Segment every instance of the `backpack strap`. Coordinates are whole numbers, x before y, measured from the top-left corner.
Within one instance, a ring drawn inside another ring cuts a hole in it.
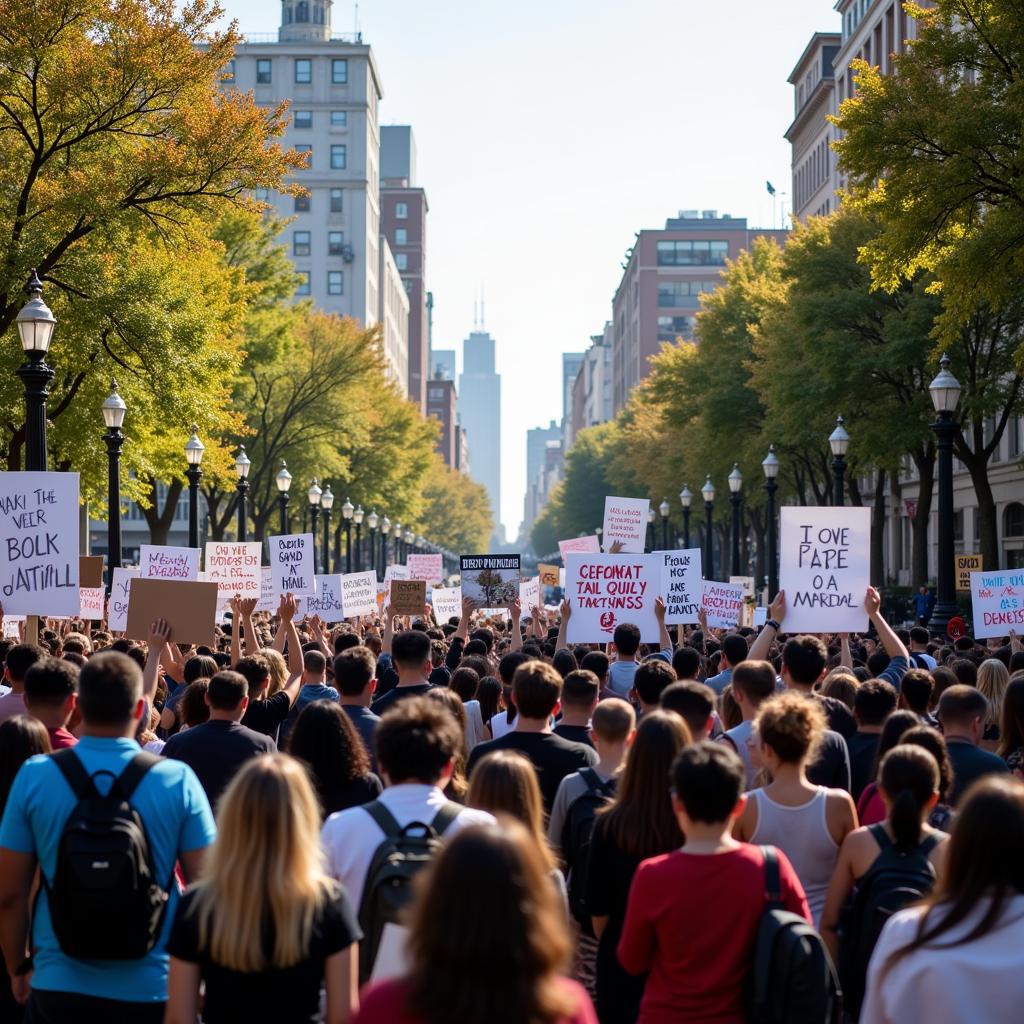
[[[927,858],[940,841],[940,833],[932,833],[923,840],[919,845],[918,850],[923,856]]]
[[[402,828],[391,813],[378,799],[368,804],[364,805],[363,810],[367,812],[388,838],[396,838],[402,834]]]
[[[67,748],[50,754],[52,762],[56,764],[79,802],[99,796],[95,784],[79,758],[73,748]]]
[[[760,846],[764,861],[764,869],[765,899],[769,908],[782,907],[781,883],[778,859],[774,846]]]
[[[605,784],[600,777],[591,766],[581,770],[580,774],[586,783],[589,790],[602,790]]]
[[[878,823],[869,826],[870,833],[877,843],[882,852],[893,845],[882,823]]]
[[[431,827],[438,836],[442,836],[448,828],[455,820],[463,809],[461,805],[451,801],[447,801],[438,811],[431,823]]]
[[[163,759],[158,756],[146,751],[140,751],[133,758],[118,777],[115,784],[125,802],[130,802],[131,797],[138,785],[149,770]]]

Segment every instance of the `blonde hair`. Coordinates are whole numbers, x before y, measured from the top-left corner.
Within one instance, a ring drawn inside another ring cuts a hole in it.
[[[268,754],[250,760],[234,778],[220,800],[218,811],[218,835],[207,856],[195,900],[200,945],[217,965],[245,973],[292,966],[307,957],[317,908],[334,895],[336,884],[325,873],[319,834],[321,819],[319,806],[305,770],[299,762],[284,754]],[[263,941],[267,934],[273,935],[273,947],[269,957]]]
[[[807,763],[811,761],[827,727],[825,715],[815,700],[793,692],[787,692],[770,698],[760,706],[754,725],[760,743],[771,747],[782,762],[793,764]]]
[[[283,690],[288,676],[287,664],[282,654],[272,647],[262,647],[258,653],[266,659],[269,669],[270,679],[266,693],[267,698]]]
[[[999,659],[991,658],[982,662],[978,669],[977,676],[977,689],[988,699],[988,711],[984,723],[986,727],[999,724],[1006,691],[1010,678],[1008,668]]]
[[[823,682],[821,691],[824,696],[835,698],[852,710],[859,682],[853,671],[846,666],[838,666],[829,671]]]

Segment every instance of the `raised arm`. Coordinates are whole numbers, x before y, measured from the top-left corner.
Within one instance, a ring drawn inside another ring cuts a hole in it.
[[[253,619],[253,615],[258,601],[254,598],[247,598],[240,601],[240,609],[245,642],[245,650],[251,655],[255,654],[260,648],[260,644],[256,635]]]
[[[389,602],[384,609],[385,621],[384,631],[382,636],[381,653],[386,654],[390,656],[392,652],[392,644],[394,633],[394,628],[395,616]]]
[[[786,611],[785,592],[780,590],[769,606],[768,620],[752,644],[748,654],[748,660],[768,660],[771,645],[779,633]]]
[[[659,596],[655,602],[655,614],[659,627],[659,644],[660,650],[671,653],[675,649],[665,622],[667,609],[666,604],[663,598]]]
[[[154,621],[150,628],[147,640],[148,646],[147,658],[143,675],[143,698],[152,706],[156,693],[159,674],[160,658],[165,645],[169,642],[171,634],[170,624],[164,619],[160,618]]]
[[[241,604],[240,595],[236,594],[231,598],[229,603],[232,614],[232,629],[230,653],[232,666],[236,665],[242,656],[242,629],[240,608]]]
[[[511,632],[510,639],[510,652],[521,651],[523,643],[523,638],[520,626],[522,611],[522,606],[521,601],[517,596],[510,609]]]
[[[841,633],[840,638],[841,654],[840,665],[852,669],[853,665],[852,655],[850,645],[849,633]]]
[[[880,613],[881,599],[879,591],[873,587],[869,587],[865,599],[865,607],[871,621],[875,626],[879,639],[890,658],[901,657],[909,661],[909,653],[906,647]]]
[[[556,650],[562,650],[566,645],[567,625],[572,613],[571,603],[568,599],[564,599],[561,603],[560,608],[560,619],[559,628],[556,640]]]

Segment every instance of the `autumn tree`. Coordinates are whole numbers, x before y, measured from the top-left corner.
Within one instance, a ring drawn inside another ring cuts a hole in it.
[[[446,465],[435,452],[422,485],[423,508],[415,520],[415,530],[435,544],[455,552],[469,553],[483,550],[486,546],[491,532],[492,512],[486,488],[463,473]]]

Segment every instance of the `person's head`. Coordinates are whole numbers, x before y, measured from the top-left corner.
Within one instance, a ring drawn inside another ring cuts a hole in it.
[[[927,714],[934,685],[932,674],[928,671],[914,668],[907,671],[901,681],[900,694],[901,702],[905,707],[919,716]]]
[[[4,670],[4,678],[10,683],[20,687],[23,682],[28,669],[47,655],[47,651],[35,644],[21,643],[11,647],[6,656]]]
[[[492,717],[500,711],[503,692],[500,681],[495,676],[486,676],[480,680],[477,692],[477,698],[480,704],[481,715],[485,724],[489,723]]]
[[[939,771],[939,801],[945,803],[953,781],[953,770],[945,739],[939,731],[931,726],[917,724],[902,733],[898,741],[899,745],[918,746],[928,751],[936,761]],[[899,713],[897,712],[889,720],[895,719]],[[881,739],[886,739],[885,731]]]
[[[809,635],[799,635],[788,640],[782,650],[782,676],[787,685],[793,685],[805,689],[814,685],[821,677],[827,665],[827,650],[819,638]]]
[[[333,788],[366,776],[370,769],[369,756],[348,714],[337,702],[327,700],[309,702],[299,714],[288,736],[288,753],[305,763],[322,804],[325,808],[327,795]]]
[[[914,849],[920,841],[921,828],[925,819],[939,799],[939,769],[935,759],[924,747],[900,744],[889,751],[881,761],[878,777],[879,791],[887,808],[887,817],[898,848],[907,851]]]
[[[952,661],[951,668],[959,684],[973,686],[977,686],[978,668],[977,663],[969,658],[962,658]]]
[[[548,862],[532,834],[510,817],[494,825],[475,825],[461,830],[448,841],[429,867],[417,877],[407,948],[410,963],[407,978],[407,1003],[410,1013],[425,1024],[450,1024],[457,1021],[493,1021],[497,1024],[532,1021],[554,1021],[569,1017],[576,1008],[576,997],[567,991],[561,976],[567,968],[571,947],[563,902],[552,882]]]
[[[489,654],[494,646],[495,640],[495,635],[492,629],[486,626],[482,626],[470,632],[470,642],[476,641],[482,643],[484,647],[484,654]]]
[[[999,755],[1005,758],[1024,744],[1024,671],[1011,676],[1004,695],[999,731]]]
[[[928,585],[921,585],[919,589],[919,593],[923,595],[927,595],[929,591]]]
[[[247,686],[247,693],[250,700],[259,699],[270,684],[270,668],[268,660],[260,654],[241,657],[234,666],[234,671],[245,678]]]
[[[347,647],[335,657],[333,664],[334,684],[342,698],[361,698],[368,701],[375,688],[376,660],[369,648],[361,645]]]
[[[532,660],[529,655],[517,651],[505,654],[500,660],[498,664],[498,676],[503,685],[507,687],[511,687],[514,676],[520,666]]]
[[[927,628],[922,626],[913,626],[910,631],[910,643],[912,648],[916,650],[925,650],[930,639],[929,633]]]
[[[69,633],[64,638],[61,644],[62,652],[69,652],[85,655],[92,653],[92,642],[88,637],[81,633]]]
[[[685,836],[692,828],[693,824],[719,826],[726,830],[743,809],[746,774],[742,761],[735,752],[724,744],[704,741],[682,748],[671,768],[673,806],[678,818],[680,830]]]
[[[882,680],[872,679],[858,686],[854,704],[854,715],[859,728],[880,728],[886,719],[896,708],[898,701],[898,694],[892,685]]]
[[[997,658],[987,658],[978,668],[976,685],[978,689],[987,699],[989,703],[985,726],[999,725],[1004,697],[1009,681],[1009,672],[1005,664]]]
[[[311,684],[324,683],[326,675],[326,656],[318,649],[310,649],[303,652],[303,684]]]
[[[988,714],[989,703],[986,697],[974,686],[958,684],[950,687],[943,692],[938,705],[938,718],[945,735],[969,740],[976,745],[980,742]]]
[[[567,675],[578,669],[578,664],[575,656],[572,651],[566,648],[563,648],[556,651],[551,662],[552,666],[564,680]]]
[[[587,671],[593,672],[597,678],[601,687],[605,685],[609,669],[610,662],[608,656],[604,652],[598,651],[590,651],[580,661],[580,668]]]
[[[774,694],[776,687],[776,672],[769,662],[757,660],[745,660],[736,666],[732,673],[731,682],[732,695],[745,718],[750,718],[763,702]]]
[[[463,650],[464,656],[474,656],[486,658],[488,653],[487,647],[483,640],[475,639],[469,639],[465,645]]]
[[[92,657],[80,671],[78,678],[78,704],[85,732],[116,735],[132,735],[143,713],[144,702],[142,698],[143,678],[138,666],[126,655],[111,651],[104,651]]]
[[[47,656],[34,664],[26,673],[24,680],[26,710],[41,721],[47,728],[59,728],[65,726],[75,709],[79,671],[78,667],[66,661]]]
[[[854,700],[859,682],[853,670],[840,666],[829,671],[824,680],[821,687],[821,692],[824,696],[833,698],[840,701],[852,711],[854,704]]]
[[[889,664],[891,659],[886,651],[882,649],[877,649],[867,658],[867,667],[873,679],[885,671]]]
[[[476,698],[480,683],[480,675],[474,668],[459,666],[452,674],[449,680],[449,687],[465,702]]]
[[[217,661],[210,655],[194,655],[186,661],[183,671],[183,683],[190,684],[201,678],[208,679],[218,671]]]
[[[214,674],[209,681],[206,694],[206,700],[211,710],[211,718],[226,718],[239,721],[249,704],[247,679],[236,671],[224,670]]]
[[[0,817],[2,817],[11,787],[22,764],[30,757],[51,752],[51,745],[47,728],[35,717],[28,715],[17,715],[9,718],[0,724]]]
[[[697,680],[700,667],[700,655],[693,647],[681,646],[673,653],[672,667],[677,680]]]
[[[589,719],[598,703],[600,684],[595,674],[587,670],[577,669],[564,677],[561,692],[561,701],[563,714]]]
[[[714,691],[705,684],[692,681],[678,681],[669,686],[662,692],[660,705],[663,710],[673,712],[681,716],[686,723],[689,731],[695,741],[706,738],[710,733],[712,726],[716,700]]]
[[[519,666],[512,681],[512,697],[519,715],[532,721],[545,720],[558,712],[562,687],[562,678],[553,667],[541,661],[531,661]]]
[[[1008,668],[1011,674],[1024,671],[1024,650],[1020,650],[1011,652],[1008,664]]]
[[[737,633],[729,633],[722,639],[722,658],[720,664],[722,668],[734,668],[746,659],[749,648],[745,637]]]
[[[633,681],[633,688],[643,708],[652,708],[659,704],[663,693],[668,687],[676,684],[676,675],[672,668],[663,660],[656,658],[649,658],[641,663],[636,670]]]
[[[958,684],[958,678],[947,665],[938,665],[931,673],[934,684],[929,703],[929,711],[934,712],[943,692],[950,687]]]
[[[415,783],[444,786],[451,773],[453,759],[462,749],[464,738],[457,722],[449,710],[425,697],[412,697],[396,704],[384,714],[375,731],[375,746],[378,765],[390,784]]]
[[[630,623],[622,623],[615,628],[613,635],[613,642],[617,654],[625,658],[633,658],[639,649],[641,641],[641,631],[637,625]]]
[[[351,648],[360,645],[360,638],[354,631],[347,629],[341,629],[335,636],[333,642],[333,648],[336,656]]]
[[[636,712],[630,704],[620,698],[608,698],[599,703],[593,712],[591,719],[591,735],[595,748],[602,760],[609,759],[617,763],[634,736],[636,725]]]
[[[207,692],[210,680],[206,678],[200,678],[188,685],[178,706],[183,725],[191,727],[201,724],[210,718],[210,707],[206,699]]]
[[[825,716],[818,703],[800,694],[791,692],[772,696],[761,704],[755,722],[755,732],[765,766],[774,773],[780,764],[805,765],[812,759],[827,727]]]

